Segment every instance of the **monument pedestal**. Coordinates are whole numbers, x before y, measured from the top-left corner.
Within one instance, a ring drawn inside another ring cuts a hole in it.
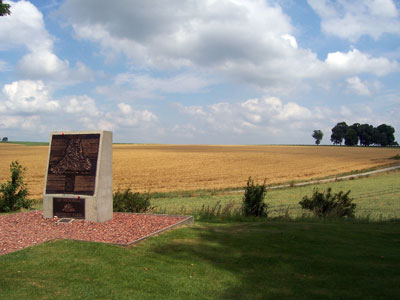
[[[62,218],[77,218],[97,222],[104,222],[112,219],[113,215],[112,174],[112,132],[108,131],[89,131],[85,132],[52,132],[51,134],[43,200],[43,216],[46,218],[52,218],[55,216]]]

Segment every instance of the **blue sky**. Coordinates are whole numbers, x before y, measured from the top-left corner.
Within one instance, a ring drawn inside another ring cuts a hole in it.
[[[311,135],[314,129],[321,129],[324,133],[322,144],[329,144],[331,129],[337,122],[380,124],[387,123],[400,132],[400,2],[390,0],[275,0],[199,0],[155,1],[56,0],[52,1],[3,1],[11,5],[11,16],[0,17],[0,137],[6,136],[13,140],[47,141],[51,131],[112,129],[115,142],[189,144],[313,144]]]

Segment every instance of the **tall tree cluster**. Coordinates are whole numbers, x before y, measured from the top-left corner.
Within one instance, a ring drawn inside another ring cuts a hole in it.
[[[331,140],[335,145],[340,145],[344,142],[345,145],[350,146],[354,146],[359,144],[363,146],[368,146],[372,145],[381,146],[398,146],[398,144],[395,140],[394,135],[395,129],[391,126],[384,124],[375,127],[369,124],[363,124],[355,123],[349,126],[344,122],[340,122],[335,125],[332,129]]]

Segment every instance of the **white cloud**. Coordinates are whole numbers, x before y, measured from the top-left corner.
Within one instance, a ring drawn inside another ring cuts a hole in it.
[[[281,36],[282,38],[283,39],[289,42],[289,43],[292,47],[297,49],[298,47],[298,45],[295,37],[289,34],[285,34]]]
[[[265,98],[253,98],[245,101],[233,103],[226,103],[222,102],[203,106],[185,106],[181,104],[175,104],[182,115],[182,124],[174,127],[172,133],[178,137],[189,138],[196,141],[200,140],[213,141],[217,143],[231,143],[236,141],[241,144],[246,143],[285,143],[313,143],[311,135],[314,129],[321,129],[325,135],[323,143],[329,144],[329,137],[331,133],[331,129],[336,123],[344,121],[350,124],[357,123],[367,123],[376,126],[386,123],[396,127],[400,123],[396,118],[397,108],[390,115],[376,110],[376,101],[335,106],[326,106],[309,108],[293,102],[286,103],[275,97],[267,97]],[[202,132],[197,129],[201,128]]]
[[[329,53],[325,61],[329,72],[336,73],[340,75],[352,74],[367,73],[371,73],[380,76],[386,75],[391,72],[400,71],[400,65],[395,61],[390,61],[386,58],[381,57],[379,58],[372,58],[368,55],[363,53],[356,49],[354,49],[346,53],[341,52]]]
[[[100,113],[97,108],[96,105],[95,101],[93,99],[86,95],[82,95],[78,96],[67,97],[69,98],[65,109],[66,112],[72,114],[82,114],[95,117],[100,115]]]
[[[289,19],[277,5],[270,6],[261,0],[243,1],[186,1],[161,4],[150,1],[142,2],[119,2],[111,7],[109,13],[103,14],[100,8],[108,4],[104,1],[91,1],[79,2],[72,0],[65,3],[62,12],[67,15],[78,37],[100,43],[105,52],[123,53],[138,65],[154,67],[158,69],[168,68],[195,67],[206,70],[208,74],[218,72],[235,80],[250,83],[263,88],[273,86],[282,80],[284,84],[280,87],[285,90],[286,83],[305,74],[318,63],[315,55],[307,51],[296,49],[297,43],[292,33],[293,29]],[[174,92],[187,88],[191,91],[201,89],[209,83],[203,77],[185,75],[175,77],[176,81],[164,80],[165,84],[150,78],[135,75],[134,82],[142,87],[146,85],[153,85],[166,92]],[[113,19],[112,15],[120,15]]]
[[[282,102],[279,98],[273,97],[268,98],[260,99],[257,98],[248,100],[241,104],[241,107],[248,110],[250,112],[256,112],[260,114],[267,115],[270,118],[283,121],[292,120],[302,120],[311,118],[311,113],[308,109],[297,104],[292,102],[286,104],[282,104]],[[258,114],[254,119],[258,121],[262,118]]]
[[[49,91],[42,81],[28,81],[30,80],[14,81],[13,83],[4,85],[2,91],[5,98],[0,103],[0,111],[23,112],[31,113],[36,112],[55,111],[60,107],[58,100],[52,100],[49,94]]]
[[[369,90],[367,85],[361,81],[361,80],[358,76],[354,76],[354,77],[349,78],[346,80],[348,85],[348,89],[351,91],[355,92],[357,94],[365,96],[370,96],[371,94],[370,90]]]
[[[29,140],[40,138],[41,134],[50,132],[48,128],[47,119],[54,115],[59,115],[60,101],[52,98],[50,89],[41,81],[21,80],[4,85],[0,97],[0,128],[11,138],[15,138],[15,133],[20,139],[22,135]]]
[[[134,87],[136,89],[147,91],[158,91],[164,93],[181,93],[196,92],[200,90],[209,84],[206,80],[197,75],[188,73],[182,73],[172,77],[159,78],[155,77],[151,77],[147,75],[140,75],[129,73],[124,73],[116,76],[115,83],[118,85],[125,85],[127,84]]]
[[[175,135],[180,138],[189,139],[194,139],[198,138],[199,135],[202,135],[206,133],[206,132],[196,127],[192,124],[184,124],[182,125],[175,125],[171,130],[171,132]]]
[[[104,47],[123,52],[136,61],[143,60],[148,64],[167,65],[175,65],[180,66],[195,63],[202,64],[218,63],[227,56],[231,58],[258,55],[265,55],[263,44],[268,43],[270,36],[290,33],[292,29],[289,20],[282,12],[279,6],[268,6],[261,0],[243,1],[184,1],[168,3],[161,3],[157,1],[148,1],[144,4],[140,1],[120,1],[111,6],[105,1],[80,1],[73,0],[65,2],[62,12],[68,16],[78,36],[82,38],[100,42]],[[104,13],[104,7],[107,7],[107,14]],[[225,53],[224,57],[220,56],[221,52]],[[272,52],[276,51],[271,44]],[[250,42],[253,47],[247,47]]]
[[[205,80],[209,74],[214,74],[211,82],[217,78],[222,81],[227,79],[242,84],[249,84],[256,87],[265,93],[285,95],[294,91],[308,89],[306,80],[322,81],[358,75],[360,73],[370,73],[382,76],[399,70],[399,64],[382,57],[373,57],[356,49],[346,52],[330,53],[325,61],[321,61],[313,51],[299,47],[295,35],[296,31],[279,5],[260,0],[238,1],[234,0],[218,1],[184,1],[164,3],[157,1],[120,1],[110,6],[106,0],[89,1],[67,0],[60,11],[72,26],[78,38],[92,41],[101,45],[103,53],[113,56],[123,54],[133,62],[136,68],[180,71],[185,70],[184,75],[177,75],[167,78],[158,78],[130,73],[120,74],[113,87],[102,86],[97,91],[110,97],[122,94],[123,101],[136,98],[147,98],[156,97],[163,93],[171,93],[199,91],[210,84],[210,80]],[[336,7],[325,2],[309,2],[325,18],[337,15]],[[370,11],[382,17],[395,15],[387,3],[378,10],[370,0]],[[190,73],[194,68],[203,72],[199,75]]]
[[[123,114],[127,115],[131,113],[132,111],[132,109],[130,105],[124,103],[120,103],[119,102],[118,107]]]
[[[104,95],[111,99],[118,100],[131,101],[140,98],[159,98],[164,94],[180,94],[200,92],[213,83],[211,80],[204,77],[205,76],[184,72],[175,76],[155,77],[149,75],[130,73],[123,73],[116,75],[112,85],[96,87],[96,91],[100,94]]]
[[[284,130],[284,127],[292,127],[291,123],[296,123],[298,127],[304,126],[297,124],[308,123],[312,118],[312,113],[308,108],[300,106],[299,104],[291,102],[284,104],[279,98],[273,97],[260,99],[256,98],[250,99],[243,102],[235,103],[217,103],[206,106],[184,106],[178,103],[177,106],[181,113],[193,116],[196,119],[201,121],[203,125],[207,127],[207,132],[222,133],[230,132],[234,134],[256,133],[265,132],[261,134],[267,133],[274,135]]]
[[[2,115],[0,119],[0,128],[3,129],[17,129],[26,131],[33,132],[43,131],[44,126],[41,124],[41,120],[40,116],[35,115],[33,116],[24,116],[6,115]]]
[[[344,0],[340,1],[322,0],[308,0],[308,3],[321,18],[321,27],[324,32],[349,40],[353,42],[358,40],[362,36],[370,36],[376,40],[384,33],[396,34],[400,34],[400,22],[398,10],[395,4],[392,0]]]
[[[18,130],[20,135],[29,132],[35,132],[39,134],[45,134],[44,137],[52,130],[96,130],[100,129],[115,130],[131,130],[142,131],[154,127],[158,120],[157,116],[149,110],[140,110],[134,109],[129,105],[124,103],[120,103],[112,110],[105,108],[97,107],[95,99],[85,95],[77,95],[65,96],[57,101],[52,97],[52,92],[46,84],[41,81],[21,80],[4,85],[0,99],[0,128],[8,131],[13,130]]]
[[[206,114],[202,106],[185,106],[178,104],[176,104],[176,105],[181,112],[192,115],[196,116],[205,116]]]
[[[99,120],[99,121],[96,125],[96,127],[101,129],[102,130],[109,130],[111,131],[115,130],[116,127],[114,123],[108,120]]]
[[[2,42],[0,46],[0,50],[10,49],[16,46],[24,45],[29,51],[33,52],[41,50],[47,50],[51,48],[53,44],[53,40],[45,28],[42,14],[32,3],[25,1],[14,2],[6,1],[11,4],[12,10],[12,14],[6,17],[0,19],[0,39]]]
[[[42,50],[38,51],[32,52],[26,55],[18,62],[17,69],[20,74],[25,77],[30,78],[49,78],[55,75],[59,76],[68,71],[69,65],[68,61],[61,61],[56,55],[51,52],[47,50]]]
[[[134,110],[130,105],[123,103],[118,103],[119,112],[110,113],[106,115],[108,120],[113,123],[117,126],[122,128],[131,127],[143,126],[147,126],[158,120],[157,116],[149,110]]]
[[[19,1],[17,2],[10,2],[12,9],[11,15],[0,19],[0,39],[2,42],[0,46],[0,51],[7,51],[17,47],[23,46],[28,51],[18,63],[16,69],[19,76],[25,79],[41,80],[47,79],[60,82],[64,84],[73,83],[77,81],[90,80],[93,76],[88,68],[79,62],[71,69],[68,61],[59,59],[53,51],[54,38],[47,32],[42,13],[31,3],[27,1]]]
[[[395,18],[399,16],[396,6],[392,0],[374,0],[372,1],[367,1],[366,4],[368,7],[371,14],[376,16],[390,18]]]
[[[292,102],[288,102],[290,103],[283,105],[277,118],[281,120],[292,120],[290,119],[296,120],[300,120],[309,119],[312,115],[311,111],[304,107]]]
[[[80,121],[86,124],[92,128],[112,130],[117,130],[127,128],[144,128],[153,125],[158,119],[155,114],[148,110],[135,110],[129,105],[125,103],[119,103],[117,106],[119,110],[106,112],[104,111],[98,111],[96,107],[93,99],[89,98],[85,101],[81,102],[81,107],[85,108],[82,111],[85,111],[91,109],[96,113],[85,113],[85,118]],[[78,112],[81,112],[80,108]]]
[[[103,109],[99,109],[96,105],[96,101],[87,95],[79,95],[77,96],[69,96],[64,99],[65,105],[66,106],[65,110],[70,116],[63,115],[67,120],[71,118],[75,118],[75,124],[82,124],[84,128],[91,129],[116,130],[134,128],[145,128],[153,125],[158,119],[155,114],[148,110],[135,110],[128,104],[121,102],[116,105],[117,110],[110,111]]]
[[[346,118],[350,119],[350,118],[353,114],[351,110],[347,107],[343,105],[340,108],[340,112],[341,116],[345,117]]]

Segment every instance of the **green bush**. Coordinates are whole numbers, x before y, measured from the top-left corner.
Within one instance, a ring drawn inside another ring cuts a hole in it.
[[[354,212],[357,204],[352,203],[353,198],[349,198],[350,190],[345,193],[342,191],[332,194],[331,188],[328,188],[325,193],[317,191],[319,190],[315,188],[312,197],[304,196],[302,200],[299,203],[303,209],[307,209],[313,212],[316,216],[321,217],[330,217],[337,218],[350,217],[350,218],[354,217]]]
[[[122,192],[118,189],[113,195],[113,211],[118,212],[123,212],[142,213],[146,212],[152,209],[150,202],[150,197],[149,193],[143,194],[138,193],[140,192],[133,193],[129,186],[129,188]]]
[[[11,175],[11,179],[5,183],[0,184],[0,212],[5,212],[16,211],[22,208],[30,209],[34,201],[27,199],[28,192],[23,181],[23,176],[26,169],[21,166],[17,161],[11,163],[10,168]]]
[[[264,199],[266,194],[266,181],[265,179],[263,185],[254,184],[254,182],[251,177],[249,177],[243,198],[242,209],[244,216],[267,217],[267,212],[268,204],[264,203]]]

